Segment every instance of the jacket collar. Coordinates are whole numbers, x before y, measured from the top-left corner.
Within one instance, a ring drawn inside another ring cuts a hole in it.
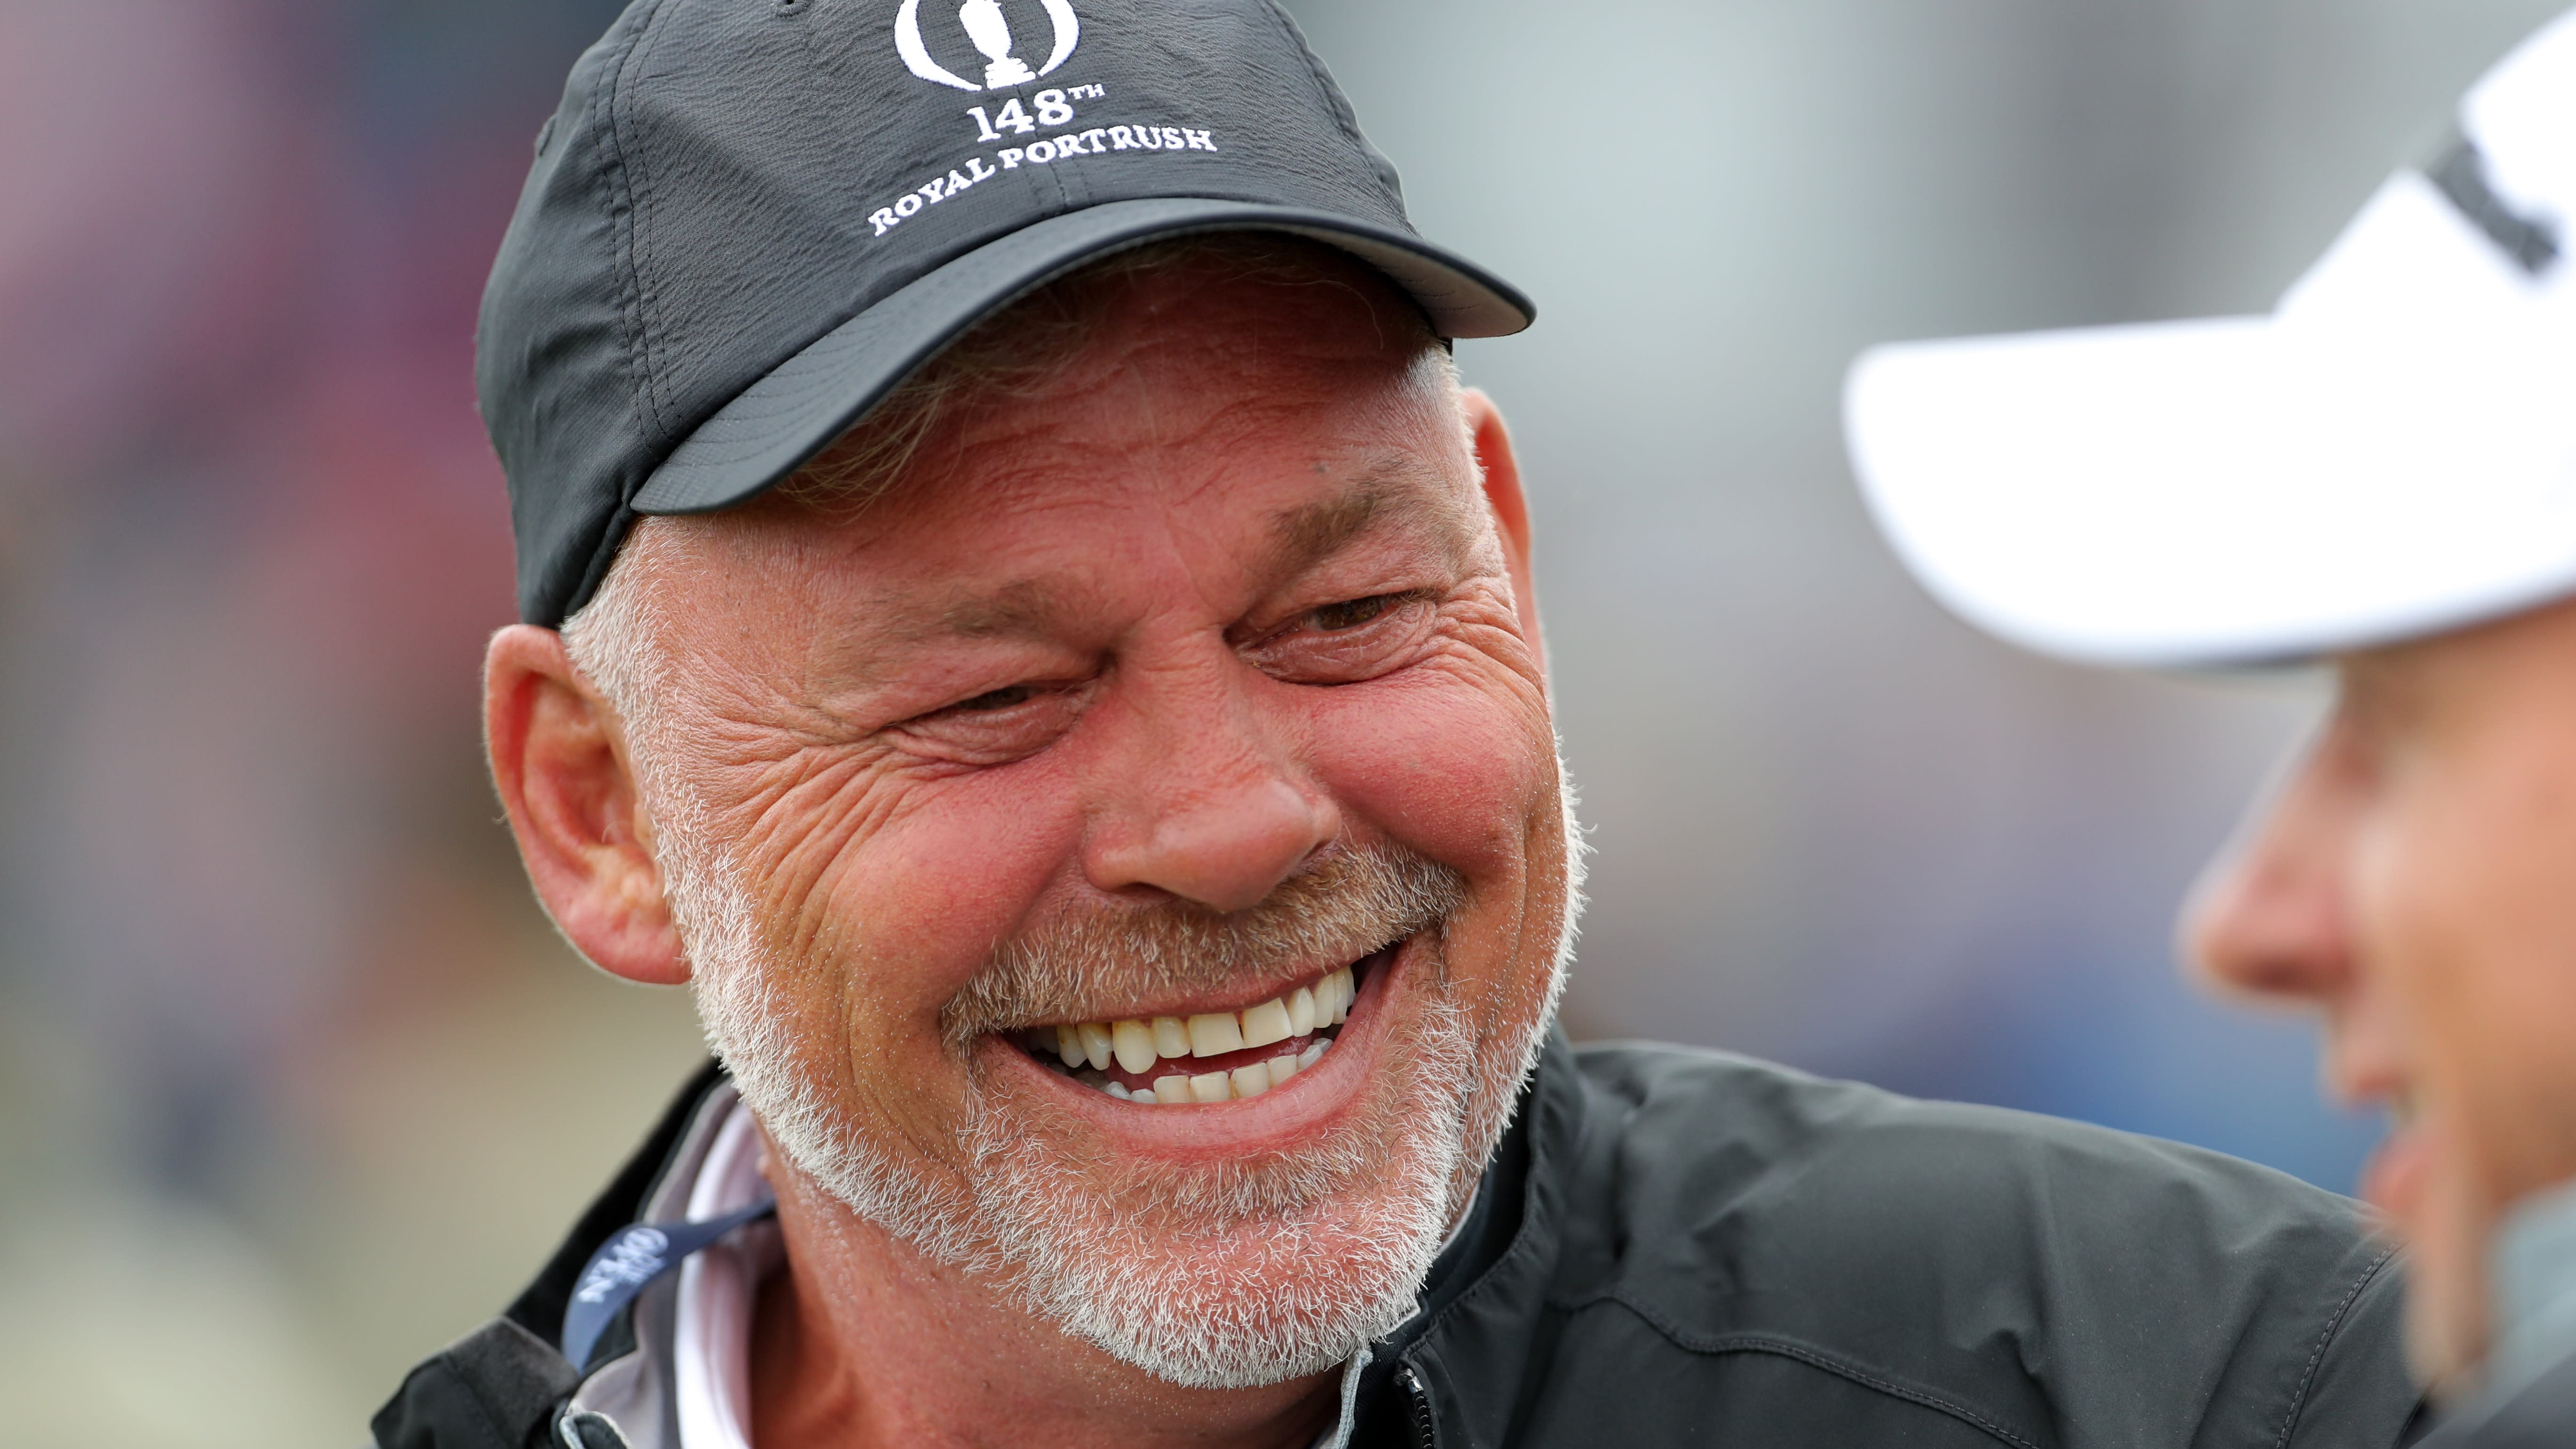
[[[1376,1411],[1378,1422],[1411,1420],[1412,1443],[1501,1443],[1517,1407],[1511,1395],[1491,1392],[1494,1385],[1536,1381],[1526,1370],[1541,1348],[1546,1303],[1563,1258],[1568,1179],[1585,1137],[1586,1099],[1562,1027],[1552,1026],[1537,1069],[1524,1089],[1520,1116],[1488,1169],[1498,1187],[1518,1181],[1517,1203],[1498,1206],[1481,1272],[1468,1263],[1466,1280],[1452,1291],[1427,1294],[1428,1312],[1390,1340],[1380,1358],[1393,1379]]]
[[[1362,1423],[1422,1415],[1459,1427],[1468,1442],[1501,1442],[1515,1406],[1506,1398],[1460,1386],[1517,1382],[1539,1346],[1544,1306],[1563,1259],[1568,1184],[1585,1136],[1586,1099],[1563,1028],[1552,1025],[1537,1068],[1523,1090],[1518,1117],[1497,1151],[1476,1211],[1491,1217],[1463,1235],[1454,1260],[1439,1264],[1425,1290],[1424,1311],[1376,1346],[1358,1387],[1357,1416]],[[505,1316],[558,1351],[564,1308],[583,1265],[610,1233],[646,1217],[695,1171],[711,1097],[730,1097],[730,1079],[711,1061],[684,1087],[643,1145],[592,1205]],[[651,1294],[602,1337],[578,1402],[642,1360],[640,1339],[657,1329]]]

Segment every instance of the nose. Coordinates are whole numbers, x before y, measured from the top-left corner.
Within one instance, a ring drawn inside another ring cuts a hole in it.
[[[1124,670],[1112,706],[1119,716],[1107,725],[1117,738],[1096,762],[1101,782],[1084,841],[1086,875],[1094,887],[1111,893],[1158,892],[1222,913],[1255,906],[1340,832],[1336,805],[1298,764],[1291,728],[1259,696],[1296,687],[1241,677],[1252,672],[1221,648],[1217,656],[1162,670]]]
[[[2340,712],[2268,807],[2260,807],[2237,843],[2209,869],[2186,911],[2182,935],[2186,956],[2211,983],[2233,994],[2316,1010],[2324,1028],[2323,1076],[2328,1094],[2349,1103],[2373,1102],[2403,1092],[2409,1083],[2407,1023],[2383,973],[2372,965],[2357,929],[2356,896],[2366,885],[2355,874],[2365,819],[2374,809],[2375,776],[2365,747]]]
[[[2331,1007],[2351,979],[2352,961],[2343,865],[2348,853],[2350,744],[2340,726],[2331,724],[2300,760],[2275,798],[2257,807],[2236,840],[2205,872],[2183,914],[2182,942],[2186,959],[2213,985],[2227,992],[2286,1003]]]

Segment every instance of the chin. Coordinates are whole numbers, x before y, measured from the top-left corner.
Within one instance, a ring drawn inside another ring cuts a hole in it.
[[[990,1245],[984,1264],[1062,1330],[1164,1381],[1199,1388],[1243,1388],[1324,1372],[1403,1321],[1459,1207],[1477,1119],[1479,1043],[1456,1014],[1420,1000],[1394,1010],[1365,984],[1341,1045],[1313,1074],[1257,1101],[1176,1110],[1118,1103],[1062,1077],[1017,1081],[1033,1091],[1002,1091],[975,1135],[973,1212]],[[1207,1138],[1177,1141],[1120,1132],[1121,1127],[1185,1125],[1193,1114],[1207,1118]],[[1243,1117],[1242,1140],[1231,1140],[1224,1118]]]
[[[1031,1308],[1070,1334],[1155,1377],[1184,1387],[1241,1389],[1324,1372],[1407,1318],[1450,1219],[1448,1186],[1459,1154],[1455,1120],[1407,1133],[1399,1162],[1321,1193],[1303,1209],[1264,1213],[1216,1226],[1201,1213],[1137,1212],[1078,1183],[1048,1183],[1041,1174],[996,1184],[985,1205],[1010,1251],[1004,1272]]]
[[[2375,1153],[2364,1178],[2364,1196],[2385,1214],[2406,1251],[2407,1345],[2410,1367],[2427,1392],[2439,1402],[2454,1402],[2476,1388],[2491,1337],[2486,1265],[2495,1216],[2484,1205],[2453,1134],[2445,1130],[2437,1114],[2426,1113],[2400,1124]]]

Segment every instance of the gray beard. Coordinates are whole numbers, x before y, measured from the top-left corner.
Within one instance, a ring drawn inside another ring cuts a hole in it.
[[[1388,1045],[1393,1111],[1362,1112],[1293,1153],[1184,1169],[1133,1170],[1076,1160],[1004,1098],[979,1090],[962,1133],[962,1180],[934,1172],[842,1107],[829,1085],[829,1064],[809,1057],[773,984],[786,974],[764,943],[751,890],[693,808],[655,809],[667,898],[693,966],[693,988],[710,1043],[779,1152],[851,1211],[932,1258],[990,1278],[1060,1329],[1161,1380],[1185,1387],[1242,1389],[1323,1372],[1406,1321],[1448,1229],[1465,1207],[1545,1041],[1570,958],[1583,862],[1570,788],[1565,795],[1569,882],[1561,943],[1535,1010],[1484,1042],[1446,994],[1435,995],[1422,1022]],[[1426,931],[1424,968],[1445,988],[1447,969],[1440,925],[1465,897],[1456,874],[1412,855],[1342,853],[1333,879],[1228,919],[1181,913],[1077,922],[1011,943],[961,993],[945,1020],[951,1047],[984,1085],[967,1052],[985,1030],[1049,1019],[1045,1004],[1088,998],[1102,984],[1236,983],[1268,962],[1354,959],[1391,940]]]

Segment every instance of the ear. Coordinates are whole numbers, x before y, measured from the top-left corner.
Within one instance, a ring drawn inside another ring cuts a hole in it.
[[[1483,487],[1502,540],[1522,631],[1545,670],[1545,650],[1531,568],[1531,529],[1517,461],[1503,417],[1494,402],[1479,389],[1469,388],[1461,390],[1472,449],[1483,475]]]
[[[562,932],[590,961],[611,974],[647,984],[676,984],[689,979],[688,964],[665,901],[652,849],[651,825],[635,785],[622,722],[607,701],[576,670],[557,630],[515,624],[496,633],[488,647],[485,671],[485,738],[495,784],[538,896]]]

